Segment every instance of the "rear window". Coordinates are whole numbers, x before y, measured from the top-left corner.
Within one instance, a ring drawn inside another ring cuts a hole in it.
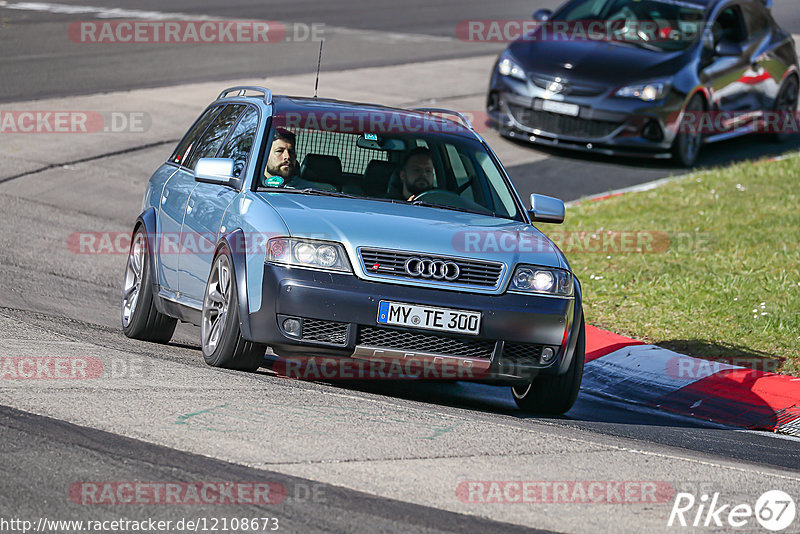
[[[342,165],[342,172],[346,174],[363,174],[371,160],[388,161],[388,153],[357,147],[357,141],[360,135],[356,134],[308,129],[295,129],[294,133],[297,139],[295,148],[298,161],[302,162],[308,154],[318,154],[338,157]]]

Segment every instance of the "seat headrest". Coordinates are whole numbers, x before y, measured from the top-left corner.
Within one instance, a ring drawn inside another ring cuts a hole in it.
[[[300,177],[305,180],[309,181],[326,183],[341,187],[343,181],[341,161],[337,156],[314,154],[307,154],[304,159],[300,171]]]
[[[363,189],[369,194],[375,196],[383,196],[386,192],[389,181],[396,166],[391,162],[379,160],[371,160],[368,164],[364,172]]]

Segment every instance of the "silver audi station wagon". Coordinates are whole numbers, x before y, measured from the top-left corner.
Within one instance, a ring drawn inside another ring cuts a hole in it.
[[[236,87],[225,90],[198,118],[163,165],[151,176],[134,230],[124,278],[121,325],[128,337],[168,343],[179,319],[200,326],[202,353],[209,365],[250,371],[282,362],[285,370],[321,360],[347,363],[338,377],[375,378],[376,361],[403,372],[403,376],[381,374],[381,378],[451,378],[511,386],[516,403],[526,411],[558,414],[569,410],[578,395],[584,365],[584,323],[580,285],[560,249],[533,225],[563,222],[565,211],[561,200],[533,194],[526,209],[496,155],[461,113],[438,109],[400,109],[368,104],[274,95],[264,87]],[[337,373],[334,363],[320,379],[334,378]]]

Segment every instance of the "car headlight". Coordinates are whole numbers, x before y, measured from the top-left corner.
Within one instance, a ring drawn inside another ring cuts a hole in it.
[[[516,268],[511,281],[510,290],[516,291],[564,296],[573,296],[574,284],[572,273],[564,270],[540,267],[528,265],[521,265]]]
[[[345,251],[341,244],[328,242],[286,238],[274,238],[269,240],[267,244],[266,262],[317,269],[352,272]]]
[[[524,71],[508,53],[504,53],[501,57],[497,67],[499,74],[521,80],[526,82],[527,77]]]
[[[616,92],[616,96],[628,98],[637,98],[646,102],[651,102],[659,100],[666,95],[670,87],[668,83],[664,82],[653,82],[649,83],[628,86],[620,89]]]

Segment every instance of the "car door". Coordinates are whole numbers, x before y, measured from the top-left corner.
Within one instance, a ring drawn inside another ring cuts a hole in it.
[[[754,47],[748,38],[748,34],[740,4],[726,4],[717,14],[712,24],[712,32],[713,42],[712,49],[707,51],[708,56],[707,63],[701,75],[710,91],[712,100],[712,109],[733,112],[744,112],[759,109],[752,96],[751,78],[753,74],[751,67],[750,56]],[[721,42],[736,45],[742,47],[742,53],[735,56],[718,56],[714,51]]]
[[[201,303],[210,270],[221,222],[226,210],[238,195],[258,123],[258,112],[254,107],[243,104],[230,104],[212,125],[207,130],[196,154],[188,164],[193,167],[201,157],[234,158],[234,181],[229,185],[206,183],[197,183],[188,201],[181,233],[181,242],[185,251],[181,254],[179,279],[182,297]]]
[[[773,41],[768,14],[763,2],[759,1],[749,1],[743,4],[743,12],[751,43],[750,60],[753,76],[751,80],[751,90],[752,96],[759,109],[765,110],[772,109],[775,97],[779,89],[784,71],[782,68],[777,68],[771,56],[777,43]]]
[[[159,232],[156,248],[158,260],[157,265],[157,279],[160,287],[168,294],[175,294],[179,291],[178,266],[180,251],[180,234],[188,199],[196,184],[191,173],[186,170],[183,164],[207,128],[225,106],[212,106],[207,109],[195,122],[180,142],[170,158],[169,163],[177,165],[177,169],[166,182],[161,192],[158,212]]]

